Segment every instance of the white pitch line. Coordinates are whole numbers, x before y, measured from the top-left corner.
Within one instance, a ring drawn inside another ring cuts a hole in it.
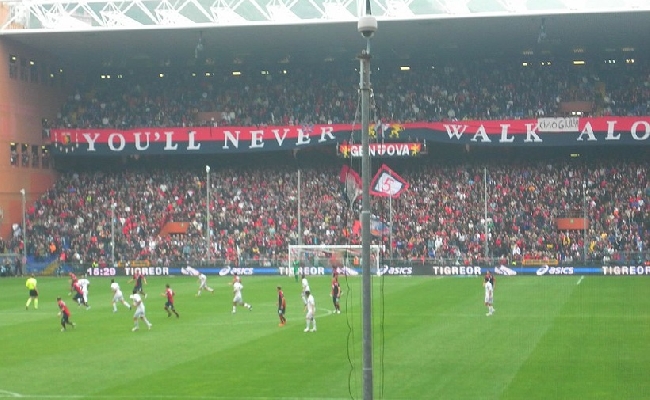
[[[584,275],[582,275],[579,279],[577,283],[577,285],[580,285],[583,279],[584,279]]]
[[[187,323],[184,325],[195,326],[225,326],[236,325],[255,324],[259,324],[259,320],[247,320],[229,321],[225,321],[213,322],[209,322],[203,323],[199,322],[195,323]],[[325,314],[316,315],[316,318],[321,318],[333,315],[334,314],[332,310],[325,310]],[[241,312],[245,314],[247,312]]]
[[[0,398],[54,399],[132,399],[134,395],[50,395],[44,394],[34,395],[22,394],[6,391],[0,389]],[[138,399],[168,399],[191,400],[241,400],[241,397],[215,396],[191,395],[138,395]],[[246,397],[250,400],[345,400],[346,398],[299,397]]]
[[[11,310],[4,311],[0,311],[0,314],[5,315],[11,314],[14,315],[23,315],[27,317],[35,315],[40,315],[42,314],[38,310],[32,311],[30,308],[30,311],[23,310],[21,311],[9,311]],[[2,393],[1,390],[0,393]]]

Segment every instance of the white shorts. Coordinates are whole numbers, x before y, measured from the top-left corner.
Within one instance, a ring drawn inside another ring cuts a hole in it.
[[[491,304],[493,301],[493,296],[486,294],[485,297],[485,303]]]
[[[135,312],[134,314],[134,318],[144,317],[145,315],[145,308],[143,307],[138,307]]]
[[[123,302],[124,300],[124,299],[123,295],[121,291],[119,291],[114,294],[113,302]]]
[[[241,303],[243,302],[242,297],[241,295],[235,295],[233,299],[233,302],[236,303]]]
[[[307,312],[306,317],[306,319],[311,320],[314,318],[314,313],[310,311],[311,312]]]

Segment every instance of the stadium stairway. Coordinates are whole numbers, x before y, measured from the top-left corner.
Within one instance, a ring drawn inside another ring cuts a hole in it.
[[[50,276],[54,276],[59,267],[59,263],[58,260],[55,260],[46,265],[41,272],[41,275]]]

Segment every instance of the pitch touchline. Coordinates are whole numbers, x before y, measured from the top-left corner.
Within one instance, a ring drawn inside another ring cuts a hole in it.
[[[53,399],[132,399],[132,395],[51,395],[42,394],[36,395],[21,394],[0,389],[0,398]],[[196,395],[138,395],[137,397],[141,399],[186,399],[190,400],[194,399],[199,400],[203,399],[208,400],[241,400],[241,397],[206,396]],[[322,398],[312,397],[308,398],[302,397],[245,397],[251,400],[307,400],[345,400],[345,398]]]

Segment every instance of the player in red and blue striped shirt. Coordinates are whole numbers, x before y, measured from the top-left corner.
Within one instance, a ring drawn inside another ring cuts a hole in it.
[[[174,304],[174,296],[175,294],[173,290],[171,289],[169,284],[166,284],[166,289],[164,293],[161,295],[167,298],[167,300],[164,307],[165,311],[167,311],[168,315],[168,317],[171,317],[172,313],[173,312],[176,316],[178,319],[179,315],[175,309]]]
[[[62,297],[57,297],[57,304],[60,310],[61,311],[57,314],[62,317],[61,318],[60,322],[62,327],[61,330],[62,332],[66,331],[66,325],[70,325],[73,327],[77,326],[74,323],[69,320],[71,314],[66,304],[65,303],[61,298]]]

